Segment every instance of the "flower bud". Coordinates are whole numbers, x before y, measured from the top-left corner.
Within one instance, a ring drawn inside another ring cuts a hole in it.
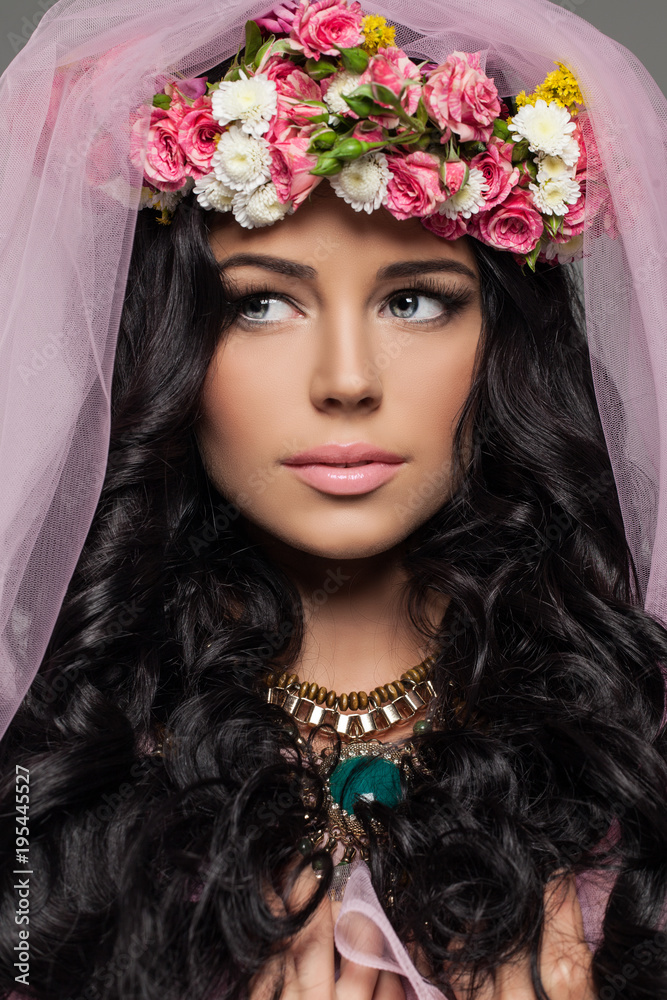
[[[336,157],[329,154],[324,154],[319,156],[316,166],[311,169],[310,173],[316,176],[330,176],[340,172],[342,169],[342,164]]]
[[[332,150],[332,154],[338,159],[348,160],[352,160],[356,159],[365,153],[369,149],[368,144],[352,137],[344,140]]]
[[[342,61],[345,69],[355,73],[363,73],[367,67],[369,60],[369,55],[364,49],[357,47],[351,48],[341,48],[340,51]]]

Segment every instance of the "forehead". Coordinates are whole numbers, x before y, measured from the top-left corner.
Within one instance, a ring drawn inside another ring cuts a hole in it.
[[[208,219],[211,245],[219,261],[240,253],[263,254],[303,261],[320,272],[375,272],[397,260],[445,258],[465,263],[477,276],[478,270],[468,237],[450,241],[437,236],[424,228],[419,219],[397,220],[384,207],[369,214],[355,211],[339,198],[325,179],[314,191],[310,200],[301,205],[294,214],[270,226],[248,230],[239,225],[230,214],[211,213]]]

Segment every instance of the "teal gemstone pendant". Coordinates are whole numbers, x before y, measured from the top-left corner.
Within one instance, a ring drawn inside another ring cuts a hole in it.
[[[371,801],[378,801],[393,808],[401,799],[402,794],[398,764],[384,757],[365,755],[352,756],[340,761],[329,778],[329,787],[332,799],[349,815],[353,815],[356,802],[360,799]]]

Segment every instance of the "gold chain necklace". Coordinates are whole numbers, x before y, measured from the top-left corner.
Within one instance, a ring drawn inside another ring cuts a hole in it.
[[[330,725],[340,734],[354,741],[361,740],[376,732],[382,732],[412,717],[430,701],[435,692],[429,676],[435,657],[429,656],[416,666],[403,673],[399,679],[377,687],[368,694],[364,691],[338,695],[315,682],[300,681],[298,674],[284,671],[280,674],[271,671],[265,678],[265,701],[280,706],[296,721],[309,726]]]

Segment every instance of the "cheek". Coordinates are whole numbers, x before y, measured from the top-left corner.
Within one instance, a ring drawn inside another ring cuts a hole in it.
[[[404,361],[400,369],[401,391],[404,395],[406,417],[412,425],[414,436],[425,456],[444,458],[449,455],[457,420],[470,391],[479,339],[479,327],[475,326],[448,341],[439,343],[435,338]]]
[[[257,484],[266,483],[274,473],[275,461],[280,451],[289,450],[290,442],[280,436],[281,426],[290,426],[289,416],[298,396],[294,365],[276,351],[242,337],[236,337],[221,345],[211,363],[202,391],[202,416],[198,431],[200,447],[209,474],[218,487],[232,499],[250,498],[257,490]]]

